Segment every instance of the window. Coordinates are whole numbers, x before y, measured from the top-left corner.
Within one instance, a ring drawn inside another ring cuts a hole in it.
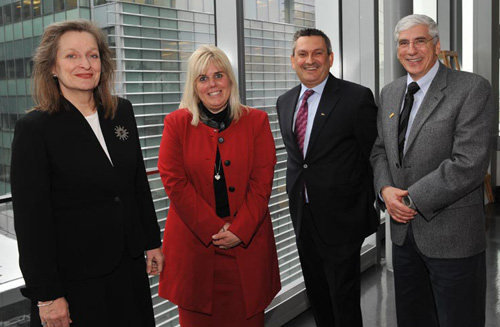
[[[31,7],[31,0],[24,0],[20,3],[22,3],[22,18],[23,20],[30,19],[31,17],[32,12]]]
[[[66,10],[74,9],[77,8],[77,0],[66,0]]]
[[[16,1],[12,3],[13,19],[14,22],[17,22],[21,21],[22,17],[21,10],[21,1]]]
[[[52,13],[53,13],[54,9],[53,8],[54,4],[54,0],[44,0],[42,1],[43,7],[43,14],[46,15]],[[55,0],[58,1],[60,0]]]
[[[8,4],[3,6],[3,21],[4,25],[7,25],[12,23],[13,21],[12,17],[11,4]]]
[[[33,0],[32,7],[32,16],[35,17],[40,17],[41,15],[41,0]]]
[[[54,11],[56,12],[60,12],[65,10],[65,5],[64,0],[53,0],[54,7]]]

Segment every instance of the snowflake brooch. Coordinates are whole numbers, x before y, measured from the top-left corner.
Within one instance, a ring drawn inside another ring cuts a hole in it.
[[[129,133],[126,128],[120,125],[119,125],[114,128],[114,130],[117,138],[118,138],[123,141],[127,140],[128,138]]]

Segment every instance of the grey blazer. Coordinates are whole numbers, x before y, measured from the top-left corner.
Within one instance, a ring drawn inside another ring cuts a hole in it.
[[[399,113],[406,89],[406,75],[385,86],[381,93],[378,117],[378,136],[372,150],[371,161],[374,172],[374,186],[377,194],[383,186],[392,186],[402,189],[407,189],[418,210],[418,214],[411,223],[417,247],[426,256],[433,258],[461,258],[474,255],[485,249],[485,228],[483,190],[483,181],[489,163],[490,139],[493,124],[494,110],[490,85],[485,79],[475,74],[451,70],[440,64],[439,69],[417,113],[407,141],[407,151],[401,165],[398,156],[398,144],[397,140]],[[391,230],[393,243],[402,245],[407,234],[408,225],[398,223],[391,219]]]

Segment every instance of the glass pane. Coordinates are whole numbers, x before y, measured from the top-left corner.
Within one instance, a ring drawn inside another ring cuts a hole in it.
[[[44,15],[49,14],[53,12],[53,1],[55,0],[44,0],[42,1],[43,9],[43,13]]]
[[[17,22],[21,21],[22,17],[21,10],[21,1],[16,1],[12,3],[13,16],[14,20],[12,21]]]
[[[56,12],[60,12],[64,10],[65,9],[65,5],[64,0],[53,0],[54,2],[54,11]]]
[[[3,17],[4,17],[3,21],[5,25],[10,24],[13,22],[12,15],[11,4],[8,4],[3,6]]]
[[[66,0],[66,6],[67,4],[66,10],[74,9],[77,8],[77,0]]]
[[[259,1],[259,6],[255,7],[255,1],[245,1],[246,8],[251,7],[249,15],[245,12],[244,32],[245,52],[245,74],[247,98],[246,103],[250,106],[266,111],[269,116],[271,127],[274,131],[275,141],[277,147],[283,146],[278,124],[275,106],[277,97],[299,83],[295,73],[291,67],[289,58],[292,46],[292,40],[295,30],[304,27],[306,22],[291,19],[295,17],[304,17],[306,11],[314,25],[314,7],[290,0],[279,1],[271,0]],[[278,163],[275,169],[275,175],[274,186],[270,206],[271,216],[276,237],[282,284],[284,286],[300,279],[302,275],[297,252],[294,233],[289,214],[287,196],[285,190],[286,152],[282,151],[278,156]]]
[[[40,17],[41,15],[42,10],[41,9],[41,1],[39,0],[33,0],[32,7],[32,16],[35,17]]]
[[[31,17],[32,12],[31,11],[31,0],[23,0],[22,3],[22,19],[30,19]]]

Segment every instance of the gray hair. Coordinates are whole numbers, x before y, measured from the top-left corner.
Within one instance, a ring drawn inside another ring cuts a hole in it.
[[[439,39],[439,32],[438,27],[435,21],[431,18],[425,15],[413,14],[402,18],[397,24],[395,28],[394,33],[395,42],[399,42],[399,36],[400,32],[407,30],[416,26],[421,25],[427,26],[429,31],[429,35],[433,38],[433,43],[436,44]]]

